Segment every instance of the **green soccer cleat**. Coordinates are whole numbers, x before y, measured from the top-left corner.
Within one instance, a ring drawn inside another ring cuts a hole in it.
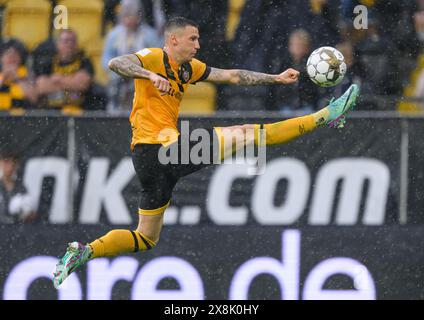
[[[56,290],[64,281],[70,274],[90,260],[92,252],[88,245],[84,245],[78,242],[73,242],[68,244],[68,247],[64,256],[60,260],[56,266],[56,271],[54,274],[53,283]]]
[[[359,95],[359,89],[357,85],[353,83],[348,89],[342,96],[334,100],[334,98],[331,100],[328,106],[328,109],[330,113],[326,125],[330,127],[339,129],[343,128],[346,121],[345,116],[350,110],[352,110],[356,103],[356,100]]]

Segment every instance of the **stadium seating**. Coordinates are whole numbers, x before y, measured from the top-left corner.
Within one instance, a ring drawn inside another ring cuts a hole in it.
[[[7,3],[13,1],[11,0],[0,0],[0,7],[3,6],[7,5]]]
[[[48,38],[50,30],[50,22],[52,9],[49,1],[45,0],[15,0],[11,1],[7,1],[3,21],[3,37],[15,37],[22,41],[30,50],[46,39]]]
[[[418,56],[416,68],[412,72],[410,76],[409,84],[404,88],[403,96],[407,98],[415,97],[414,96],[416,92],[419,79],[420,75],[424,72],[424,53]],[[415,102],[407,101],[400,101],[397,107],[399,112],[404,113],[420,113],[423,111],[421,106]]]
[[[189,86],[187,90],[181,103],[180,110],[180,114],[211,114],[215,112],[216,98],[216,88],[213,84],[205,82],[200,82],[193,86]]]
[[[97,38],[86,45],[84,50],[87,56],[93,64],[95,71],[95,81],[102,85],[107,85],[108,81],[108,75],[107,71],[103,68],[102,61],[102,57],[104,42],[104,38]]]
[[[66,6],[68,10],[68,27],[76,32],[78,36],[80,46],[85,49],[87,45],[89,45],[91,41],[95,41],[101,37],[102,29],[103,13],[104,3],[100,0],[61,0],[58,4]]]
[[[241,13],[244,7],[245,3],[246,0],[229,0],[228,3],[228,13],[226,29],[226,39],[229,41],[233,39],[238,25],[240,20]]]

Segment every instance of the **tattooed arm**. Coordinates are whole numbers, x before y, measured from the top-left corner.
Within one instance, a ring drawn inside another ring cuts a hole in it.
[[[211,71],[206,81],[221,83],[225,83],[241,85],[256,85],[279,84],[289,84],[294,83],[298,80],[299,72],[295,70],[290,68],[278,75],[273,75],[262,73],[246,70],[237,70],[239,69],[228,70],[215,68],[211,68]]]
[[[166,94],[170,88],[170,84],[168,80],[142,67],[138,57],[132,54],[127,55],[119,56],[110,60],[108,64],[109,68],[116,73],[121,76],[126,78],[143,79],[147,79],[151,80],[156,88],[160,91],[162,95]]]
[[[139,79],[141,78],[148,79],[151,72],[141,67],[141,64],[139,60],[135,55],[130,54],[116,57],[110,60],[108,64],[109,69],[113,71],[119,75],[126,78],[134,78]]]

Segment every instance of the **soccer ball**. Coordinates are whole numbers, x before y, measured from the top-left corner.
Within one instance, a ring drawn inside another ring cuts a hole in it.
[[[323,87],[329,87],[334,86],[340,83],[344,77],[347,69],[343,54],[335,48],[326,46],[327,47],[321,47],[313,51],[308,59],[306,67],[307,68],[307,72],[311,80],[316,84]]]

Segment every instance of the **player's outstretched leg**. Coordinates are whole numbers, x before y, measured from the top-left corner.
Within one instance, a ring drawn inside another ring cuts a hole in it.
[[[73,242],[68,244],[68,247],[64,256],[60,260],[56,266],[56,270],[54,274],[53,283],[56,289],[57,289],[62,282],[75,270],[83,265],[90,260],[92,253],[91,249],[89,245],[84,245],[78,242]]]
[[[357,85],[353,84],[346,91],[343,95],[336,99],[333,98],[330,102],[329,105],[311,114],[278,122],[261,125],[253,125],[256,131],[255,134],[255,143],[258,144],[260,135],[256,132],[261,128],[265,129],[266,141],[266,145],[284,144],[309,132],[314,131],[317,127],[326,126],[339,129],[343,127],[346,121],[345,117],[348,112],[352,110],[356,103],[356,100],[359,95],[359,89]]]
[[[342,96],[336,99],[333,98],[327,106],[311,114],[272,123],[260,124],[250,124],[238,125],[227,127],[215,127],[215,131],[218,137],[220,145],[220,159],[222,160],[229,157],[249,143],[253,142],[257,145],[278,145],[287,143],[308,133],[314,131],[317,127],[326,126],[339,129],[343,128],[346,121],[345,117],[348,112],[352,110],[356,103],[356,100],[359,95],[359,89],[357,85],[351,85]]]

